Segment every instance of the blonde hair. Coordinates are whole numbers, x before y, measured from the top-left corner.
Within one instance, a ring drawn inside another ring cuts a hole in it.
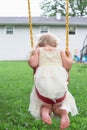
[[[49,45],[53,47],[57,47],[58,43],[58,39],[56,37],[49,33],[44,33],[40,35],[37,46],[42,47],[47,46],[45,45]]]

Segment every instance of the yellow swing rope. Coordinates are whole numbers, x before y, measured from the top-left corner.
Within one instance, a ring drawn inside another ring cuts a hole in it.
[[[66,0],[66,50],[65,48],[66,52],[68,50],[69,42],[69,38],[68,34],[69,30],[69,26],[67,25],[69,25],[68,16],[69,4],[69,0]],[[28,0],[28,12],[29,18],[28,16],[29,21],[29,25],[30,25],[29,29],[30,31],[30,35],[31,47],[33,48],[34,47],[33,38],[32,26],[32,22],[31,11],[30,4],[30,0]]]
[[[69,42],[69,34],[68,36],[69,32],[69,22],[68,18],[69,14],[68,15],[69,11],[69,0],[66,0],[66,50],[65,48],[66,52],[68,50]]]
[[[31,46],[33,49],[34,45],[33,38],[32,25],[32,20],[31,13],[30,0],[28,0],[28,18],[30,27],[29,25],[30,34],[30,38]]]

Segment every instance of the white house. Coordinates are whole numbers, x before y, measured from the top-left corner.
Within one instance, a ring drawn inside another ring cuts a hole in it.
[[[30,50],[31,50],[31,46],[29,32],[29,25],[28,18],[26,17],[0,17],[0,60],[27,60],[28,55]],[[33,32],[34,44],[36,44],[37,39],[38,35],[44,32],[50,32],[56,35],[60,40],[60,47],[64,49],[65,49],[66,39],[66,22],[65,17],[59,17],[61,18],[55,17],[34,17],[32,18]],[[79,54],[79,49],[80,51],[83,45],[84,40],[87,34],[87,17],[72,17],[70,18],[69,19],[69,48],[72,52],[73,55],[75,52],[75,50],[78,51]]]

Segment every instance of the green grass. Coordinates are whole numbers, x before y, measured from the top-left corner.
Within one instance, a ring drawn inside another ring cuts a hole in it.
[[[46,124],[45,124],[41,121],[35,120],[28,112],[29,101],[30,93],[32,88],[33,82],[33,73],[32,69],[28,66],[27,62],[0,62],[0,130],[59,130],[59,120],[51,119],[53,120],[53,124],[50,126]],[[71,126],[66,130],[87,130],[87,88],[87,65],[79,64],[73,64],[73,66],[70,73],[70,78],[69,89],[70,91],[74,96],[75,97],[79,113],[79,115],[73,117],[70,115]]]

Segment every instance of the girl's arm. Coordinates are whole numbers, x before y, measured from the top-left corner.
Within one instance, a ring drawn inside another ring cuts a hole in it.
[[[32,53],[28,60],[28,62],[29,66],[33,68],[38,66],[39,62],[39,50],[37,49],[35,49]]]
[[[71,55],[70,51],[66,51],[64,52],[64,51],[61,51],[62,62],[63,62],[63,65],[66,70],[70,70],[72,66],[73,63],[72,55]],[[66,55],[66,54],[68,54]],[[67,55],[69,55],[67,56]]]

